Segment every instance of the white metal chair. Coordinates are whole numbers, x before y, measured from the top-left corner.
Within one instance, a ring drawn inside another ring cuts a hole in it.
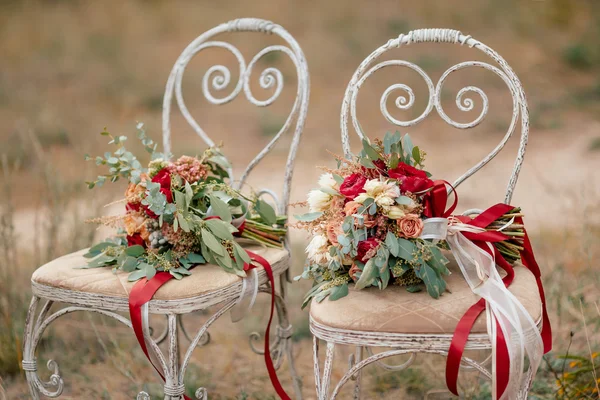
[[[256,100],[250,88],[253,69],[258,61],[268,53],[279,52],[286,54],[295,65],[297,77],[296,97],[288,117],[280,130],[248,166],[240,179],[234,182],[240,188],[252,170],[286,132],[291,131],[293,135],[284,174],[283,190],[280,196],[268,188],[259,193],[271,196],[276,203],[278,213],[285,215],[287,211],[295,157],[306,118],[309,96],[309,77],[305,57],[296,40],[282,27],[269,21],[245,17],[221,24],[198,37],[184,50],[173,67],[167,83],[163,107],[163,143],[165,152],[170,152],[170,113],[173,94],[184,117],[209,147],[213,142],[189,113],[182,96],[182,77],[188,63],[198,53],[207,48],[220,48],[230,51],[239,63],[239,79],[231,93],[225,97],[216,98],[210,90],[226,90],[231,80],[230,70],[222,65],[214,65],[206,71],[202,83],[203,96],[211,103],[217,105],[228,103],[242,92],[250,103],[260,107],[270,106],[280,95],[284,86],[283,75],[279,69],[270,67],[263,70],[258,81],[261,87],[273,91],[268,100]],[[56,362],[50,359],[47,367],[53,372],[48,382],[42,381],[37,375],[36,349],[46,328],[61,316],[76,311],[94,312],[113,318],[131,328],[131,321],[119,313],[128,313],[128,293],[132,286],[124,272],[115,274],[109,269],[74,269],[75,266],[85,265],[84,250],[57,259],[39,268],[32,276],[33,296],[27,317],[22,366],[25,371],[32,398],[39,399],[39,394],[57,398],[63,391],[63,381]],[[168,282],[149,303],[149,313],[167,315],[167,329],[155,338],[149,338],[149,346],[155,355],[166,379],[164,387],[165,400],[181,399],[184,392],[184,376],[194,348],[209,343],[208,329],[213,322],[233,307],[242,289],[242,279],[215,266],[205,265],[192,270],[192,275],[181,281]],[[291,337],[292,329],[287,316],[285,300],[290,262],[290,251],[287,242],[284,250],[252,248],[270,262],[279,285],[276,303],[278,318],[277,336],[270,347],[276,369],[287,357],[297,399],[301,397],[301,388],[294,366]],[[286,44],[265,47],[248,62],[237,48],[229,43],[214,39],[217,35],[228,32],[257,32],[279,36]],[[218,310],[190,337],[183,327],[181,316],[195,311],[204,310],[212,306],[218,306]],[[191,342],[183,357],[179,361],[179,328]],[[259,291],[269,293],[268,280],[264,270],[258,272],[260,286]],[[199,388],[196,392],[197,399],[207,399],[206,388]],[[164,355],[158,344],[166,338],[169,351]],[[50,312],[54,302],[66,304],[63,308]],[[251,348],[260,354],[251,344],[261,335],[253,334],[250,339]],[[140,392],[137,399],[150,399],[146,392]]]
[[[450,269],[456,271],[448,278],[452,293],[446,293],[439,299],[433,299],[426,293],[409,293],[396,285],[380,292],[377,288],[350,291],[348,296],[335,301],[312,302],[310,313],[310,328],[314,337],[313,348],[317,396],[319,400],[333,399],[338,396],[343,385],[350,380],[354,381],[354,399],[360,399],[361,369],[373,362],[388,370],[403,370],[410,366],[419,352],[447,356],[453,333],[459,319],[469,307],[478,300],[468,287],[455,263],[451,262]],[[463,87],[456,95],[456,105],[460,111],[471,111],[474,107],[474,100],[464,96],[469,92],[476,93],[483,103],[481,113],[471,123],[459,123],[448,117],[441,105],[441,92],[447,77],[455,71],[471,67],[483,68],[496,74],[504,81],[512,96],[512,119],[507,132],[497,147],[488,155],[454,182],[455,188],[484,166],[502,150],[520,122],[521,138],[517,156],[504,198],[505,204],[510,202],[523,160],[529,129],[529,116],[525,95],[519,79],[500,55],[482,43],[456,30],[444,29],[418,29],[392,39],[369,55],[360,65],[352,77],[345,94],[341,111],[341,133],[345,157],[351,157],[348,131],[350,123],[360,138],[366,137],[356,115],[357,95],[363,83],[378,70],[394,66],[408,68],[416,72],[424,79],[429,91],[429,99],[424,112],[414,120],[402,121],[392,117],[387,107],[387,100],[393,91],[402,90],[404,95],[396,98],[395,105],[401,110],[411,109],[416,99],[411,87],[402,83],[393,84],[384,91],[380,103],[381,114],[392,124],[401,127],[412,127],[424,120],[434,109],[445,122],[455,128],[468,129],[479,125],[488,112],[488,97],[481,89],[473,86]],[[393,49],[414,44],[437,42],[452,45],[464,45],[478,50],[492,59],[493,64],[477,61],[462,62],[447,69],[435,85],[425,71],[413,63],[398,59],[376,62],[378,58]],[[533,274],[523,266],[515,268],[516,277],[510,289],[522,303],[535,321],[541,321],[541,302]],[[330,394],[330,384],[335,347],[340,344],[356,346],[356,352],[350,356],[350,367]],[[469,337],[466,350],[486,350],[492,347],[486,328],[485,317],[481,315]],[[489,379],[492,373],[485,366],[491,359],[480,362],[464,357],[461,366],[476,370]],[[382,359],[403,354],[411,355],[402,365],[387,365]],[[327,341],[326,356],[322,371],[319,360],[319,340]],[[527,381],[520,391],[519,398],[526,399],[531,381],[531,370]],[[374,354],[372,348],[390,348]]]

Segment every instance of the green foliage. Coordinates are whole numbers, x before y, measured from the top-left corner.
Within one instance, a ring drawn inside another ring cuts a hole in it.
[[[590,69],[596,62],[594,53],[590,46],[583,43],[577,43],[567,47],[563,51],[563,58],[566,63],[571,67],[575,69],[584,70]]]

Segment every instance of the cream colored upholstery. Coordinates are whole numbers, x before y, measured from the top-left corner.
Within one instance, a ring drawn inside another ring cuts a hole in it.
[[[134,283],[127,281],[128,273],[120,272],[114,272],[109,268],[78,269],[78,267],[87,265],[87,259],[82,256],[88,251],[85,249],[54,260],[37,269],[32,276],[32,281],[36,284],[63,289],[109,296],[127,298]],[[238,282],[241,278],[236,275],[226,272],[219,266],[206,264],[197,266],[191,270],[192,274],[178,281],[174,279],[162,286],[155,295],[153,299],[164,300],[171,300],[184,299],[219,290]],[[279,274],[288,267],[289,255],[286,250],[272,249],[251,245],[243,247],[260,255],[268,260],[273,268],[274,274]]]
[[[349,295],[335,301],[324,300],[320,304],[313,300],[310,312],[311,318],[318,323],[328,327],[349,330],[394,333],[419,334],[452,334],[459,320],[470,306],[480,299],[469,288],[456,263],[452,261],[448,266],[452,273],[447,279],[448,287],[452,293],[445,293],[438,299],[431,298],[425,291],[417,293],[409,293],[402,287],[392,286],[382,290],[371,288],[360,290],[350,289]],[[520,300],[536,323],[541,317],[541,303],[535,278],[529,270],[521,265],[515,268],[515,278],[509,289]],[[482,333],[486,332],[485,312],[476,321],[473,332]]]

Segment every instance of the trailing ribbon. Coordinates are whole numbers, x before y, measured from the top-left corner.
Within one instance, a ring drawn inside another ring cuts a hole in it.
[[[169,272],[157,272],[152,279],[148,280],[144,278],[138,281],[134,286],[129,295],[129,302],[130,316],[134,332],[142,350],[152,365],[163,380],[166,380],[162,372],[154,363],[151,358],[146,345],[145,334],[149,337],[148,330],[148,303],[152,298],[158,289],[173,277]],[[275,284],[273,272],[271,266],[267,260],[257,254],[250,251],[246,250],[252,261],[263,267],[269,280],[271,289],[271,299],[270,314],[265,334],[264,355],[265,362],[271,382],[276,392],[282,400],[291,400],[283,388],[278,378],[270,353],[270,343],[269,336],[275,308]],[[244,270],[248,272],[257,268],[254,264],[244,263]],[[237,303],[240,302],[245,293],[244,288]],[[251,271],[257,282],[258,282],[256,271]],[[184,400],[192,400],[184,395]]]
[[[482,298],[469,308],[457,325],[448,354],[446,370],[446,380],[449,390],[457,396],[457,381],[461,361],[470,331],[481,312],[486,311],[488,332],[492,340],[493,378],[493,388],[494,398],[503,399],[515,399],[521,385],[528,379],[523,372],[526,355],[534,375],[541,361],[542,355],[551,349],[551,329],[546,308],[539,267],[536,263],[526,231],[521,256],[524,266],[532,271],[536,278],[543,307],[543,324],[541,334],[533,320],[520,302],[507,288],[514,280],[514,269],[491,243],[509,239],[501,231],[489,231],[485,229],[488,225],[515,208],[505,204],[497,204],[473,219],[463,216],[451,216],[446,207],[447,192],[446,188],[447,182],[436,182],[434,188],[424,196],[427,215],[431,217],[424,221],[424,227],[421,239],[446,240],[464,276],[472,291]],[[496,269],[496,264],[506,271],[506,276],[502,279]],[[449,210],[453,210],[457,202],[456,193],[454,203]],[[515,221],[522,225],[522,217],[517,217]]]

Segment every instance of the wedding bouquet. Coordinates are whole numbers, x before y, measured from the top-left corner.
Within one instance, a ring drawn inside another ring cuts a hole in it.
[[[308,256],[304,271],[298,278],[313,279],[314,285],[305,297],[303,308],[314,298],[319,302],[328,296],[332,301],[348,295],[348,283],[354,282],[357,289],[374,286],[384,290],[390,283],[405,286],[409,292],[420,291],[423,285],[431,297],[438,298],[446,291],[445,277],[450,273],[446,265],[448,261],[442,250],[448,249],[447,241],[428,238],[425,221],[432,216],[434,192],[441,190],[445,205],[447,190],[454,191],[449,183],[431,180],[431,174],[424,170],[425,153],[413,144],[409,136],[396,132],[372,143],[363,139],[363,149],[352,161],[337,156],[337,168],[328,171],[319,178],[319,189],[311,190],[308,195],[309,213],[297,216],[297,226],[311,232],[312,238],[306,250]],[[506,239],[492,243],[510,263],[519,258],[522,249],[523,225],[514,222],[520,210],[514,209],[491,223],[485,230],[502,231]],[[453,217],[457,223],[470,221],[474,216]]]
[[[256,196],[249,198],[228,184],[230,164],[218,147],[207,148],[199,157],[182,156],[175,161],[170,161],[170,156],[156,151],[157,145],[146,134],[142,124],[137,124],[138,136],[151,158],[147,168],[143,167],[139,160],[123,146],[127,136],[113,136],[107,132],[101,132],[118,148],[112,153],[108,152],[95,158],[86,156],[86,160],[95,160],[96,164],[108,166],[108,173],[87,184],[90,188],[102,186],[106,181],[115,182],[123,177],[129,181],[123,200],[126,204],[124,214],[98,218],[90,221],[117,228],[119,234],[115,237],[91,247],[85,257],[91,259],[85,268],[110,267],[130,273],[128,280],[135,281],[144,277],[150,279],[159,271],[168,272],[177,279],[191,274],[190,267],[207,262],[221,266],[224,270],[245,277],[244,264],[251,262],[250,257],[233,237],[247,238],[270,247],[282,247],[286,231],[284,227],[287,218],[277,216],[270,205]]]

